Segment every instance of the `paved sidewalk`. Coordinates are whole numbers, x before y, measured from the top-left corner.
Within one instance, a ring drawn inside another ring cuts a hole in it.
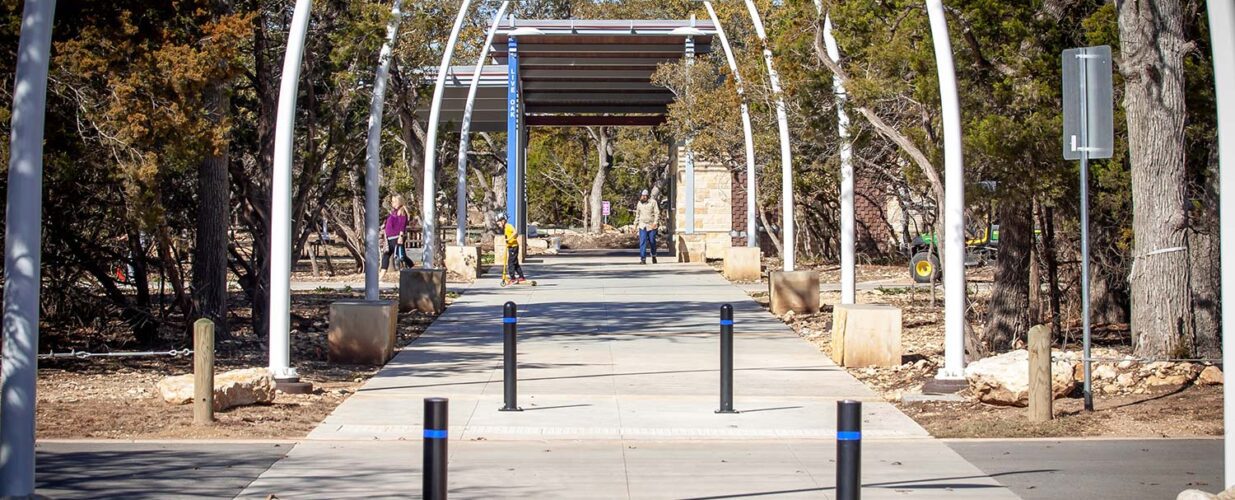
[[[834,481],[835,402],[840,399],[864,400],[864,497],[1017,498],[838,367],[707,266],[681,264],[638,265],[636,257],[579,253],[539,259],[524,266],[540,285],[499,288],[491,275],[472,285],[418,341],[410,345],[288,454],[247,488],[241,497],[321,498],[418,496],[422,400],[431,396],[450,397],[451,486],[454,497],[722,498],[775,495],[828,498]],[[519,303],[519,402],[526,412],[502,412],[501,306],[507,299]],[[718,415],[718,313],[724,302],[735,307],[735,415]]]

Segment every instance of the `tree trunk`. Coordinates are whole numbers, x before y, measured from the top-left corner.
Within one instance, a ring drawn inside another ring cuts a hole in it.
[[[1186,122],[1184,55],[1191,49],[1183,30],[1184,16],[1179,0],[1128,0],[1118,4],[1122,59],[1121,70],[1126,82],[1124,102],[1128,120],[1133,198],[1133,230],[1135,237],[1131,278],[1132,327],[1135,340],[1135,354],[1139,356],[1168,356],[1188,354],[1192,347],[1187,340],[1192,338],[1191,297],[1188,275],[1185,144],[1184,129]]]
[[[196,221],[196,238],[192,268],[192,297],[194,309],[198,316],[209,319],[215,323],[217,338],[228,339],[227,313],[228,229],[230,210],[228,172],[228,143],[214,145],[215,150],[202,160],[198,167],[198,188],[199,196]],[[221,84],[212,84],[205,90],[206,110],[214,127],[222,126],[231,104],[225,86]]]
[[[1058,337],[1062,332],[1061,291],[1059,285],[1059,266],[1055,241],[1054,226],[1054,207],[1043,207],[1041,218],[1043,245],[1043,259],[1046,265],[1049,298],[1052,332],[1053,336]]]
[[[1218,165],[1217,148],[1213,147],[1208,161],[1207,172],[1194,197],[1198,200],[1187,236],[1189,249],[1188,259],[1190,263],[1189,278],[1192,291],[1192,300],[1195,355],[1214,359],[1221,356],[1221,271],[1220,238],[1217,232],[1219,224],[1218,199]]]
[[[614,151],[613,136],[614,129],[609,127],[600,127],[594,131],[591,127],[589,130],[596,142],[598,157],[598,166],[592,184],[588,199],[589,207],[589,232],[595,234],[603,233],[603,188],[612,165]]]
[[[1041,276],[1041,254],[1038,248],[1036,235],[1030,238],[1029,253],[1029,288],[1028,292],[1029,304],[1029,316],[1030,326],[1040,324],[1042,319]],[[1032,229],[1038,207],[1036,200],[1031,205],[1029,227]]]
[[[988,324],[982,334],[981,342],[988,352],[1003,352],[1011,349],[1014,339],[1027,334],[1030,323],[1029,279],[1030,249],[1032,245],[1032,206],[1017,200],[1006,199],[999,205],[1000,235],[999,248],[994,277],[994,286],[990,303],[990,315]]]

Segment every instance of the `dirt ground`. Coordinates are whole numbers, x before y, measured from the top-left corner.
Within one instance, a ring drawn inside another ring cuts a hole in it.
[[[217,424],[207,427],[192,427],[192,406],[165,404],[154,385],[165,376],[192,373],[192,357],[166,357],[70,359],[41,360],[38,379],[37,434],[38,438],[179,439],[210,438],[302,438],[376,371],[377,367],[327,363],[326,333],[329,304],[339,299],[358,297],[360,293],[317,291],[293,294],[292,319],[292,360],[302,379],[314,383],[314,393],[305,395],[278,394],[273,404],[239,407],[216,413]],[[216,370],[261,367],[267,364],[265,334],[254,335],[244,298],[238,293],[231,298],[232,339],[219,341],[216,356]],[[47,335],[66,337],[48,339],[62,351],[71,348],[100,352],[104,345],[123,346],[123,338],[107,339],[98,331],[86,339],[82,332],[51,332]],[[416,312],[399,315],[398,346],[409,344],[425,330],[435,317]]]
[[[1003,438],[1093,436],[1116,437],[1191,437],[1220,435],[1222,431],[1222,387],[1187,385],[1149,389],[1139,394],[1095,395],[1095,412],[1084,412],[1079,392],[1055,401],[1055,420],[1039,424],[1029,422],[1026,408],[995,406],[974,401],[967,389],[960,394],[967,399],[962,402],[903,402],[904,394],[921,394],[922,385],[934,377],[943,361],[943,325],[942,292],[938,296],[937,306],[931,306],[929,290],[921,288],[912,292],[902,287],[858,292],[858,303],[885,303],[901,307],[903,316],[902,364],[891,368],[848,368],[849,372],[906,413],[935,436],[949,438]],[[781,319],[826,354],[831,352],[831,304],[839,303],[839,293],[825,293],[821,296],[824,311],[815,315],[792,315]],[[1112,325],[1094,332],[1095,345],[1115,354],[1131,354],[1125,325]],[[986,312],[984,303],[989,292],[972,293],[971,317],[982,317]],[[881,276],[880,271],[863,266],[858,276]],[[1079,337],[1079,325],[1072,325],[1068,336],[1075,341]],[[752,296],[767,307],[767,294],[761,291]],[[1069,351],[1080,350],[1075,342],[1064,347]]]

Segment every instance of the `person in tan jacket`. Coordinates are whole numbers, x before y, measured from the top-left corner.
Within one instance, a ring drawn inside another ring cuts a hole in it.
[[[640,200],[635,209],[635,222],[639,237],[640,263],[645,265],[647,256],[650,251],[653,264],[657,263],[656,246],[656,238],[659,225],[660,213],[658,204],[650,199],[648,189],[641,192]]]

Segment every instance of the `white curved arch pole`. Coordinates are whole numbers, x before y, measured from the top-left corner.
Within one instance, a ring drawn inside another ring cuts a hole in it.
[[[1223,242],[1235,241],[1235,3],[1228,1],[1207,1],[1209,19],[1216,91],[1219,139],[1220,185],[1220,235]],[[1229,320],[1223,323],[1223,352],[1224,366],[1230,366],[1235,360],[1235,339],[1228,334],[1235,326],[1230,318],[1235,318],[1235,298],[1225,292],[1235,290],[1235,244],[1221,246],[1221,293],[1227,300],[1222,302],[1222,315]],[[1232,434],[1235,430],[1235,388],[1229,382],[1224,387],[1224,420],[1225,424],[1224,455],[1224,482],[1226,489],[1235,486],[1235,445],[1232,441]]]
[[[424,180],[422,207],[422,221],[424,233],[424,244],[422,264],[425,268],[433,268],[437,246],[436,183],[436,162],[437,136],[446,74],[449,69],[454,50],[460,30],[470,6],[471,0],[463,0],[456,18],[440,64],[431,105],[427,136],[425,143]]]
[[[726,34],[710,0],[705,0],[704,4],[715,27],[730,68],[735,80],[736,90],[740,100],[740,109],[744,135],[747,172],[746,193],[747,200],[746,209],[747,247],[758,247],[758,236],[755,217],[756,189],[756,164],[751,120],[749,113],[749,108],[744,91],[744,87],[737,63]]]
[[[502,2],[494,17],[472,75],[472,80],[470,84],[462,119],[458,157],[457,173],[456,216],[457,225],[456,238],[456,245],[462,246],[466,245],[467,218],[467,177],[468,155],[470,148],[470,129],[475,100],[478,90],[478,84],[500,21],[511,3],[507,0]]]
[[[925,0],[930,22],[940,87],[944,141],[945,170],[944,271],[945,305],[945,365],[935,378],[943,380],[958,380],[964,378],[965,273],[964,260],[965,245],[964,230],[964,176],[961,123],[957,85],[951,44],[942,0]]]
[[[396,41],[397,32],[402,16],[401,8],[402,0],[393,0],[391,19],[387,27],[386,39],[379,52],[379,61],[374,81],[367,135],[366,154],[366,192],[365,215],[366,237],[365,268],[365,290],[366,300],[379,300],[379,271],[381,239],[379,233],[381,163],[380,158],[381,134],[385,95],[393,46]]]
[[[770,84],[775,100],[782,164],[782,227],[784,259],[784,271],[793,271],[795,266],[795,242],[792,155],[786,108],[778,74],[774,69],[773,54],[768,42],[766,33],[757,8],[752,0],[744,0],[763,48],[764,57],[768,72]]]
[[[291,24],[283,68],[276,122],[272,180],[270,299],[270,322],[269,369],[276,380],[288,380],[297,378],[296,371],[290,365],[289,333],[292,220],[291,210],[292,194],[292,171],[295,119],[299,80],[304,43],[312,7],[312,0],[297,0]]]
[[[3,350],[2,374],[0,378],[0,498],[32,498],[35,491],[35,451],[37,352],[39,332],[39,318],[43,173],[43,147],[48,69],[56,0],[26,0],[23,8],[13,94],[5,235]]]
[[[845,107],[847,100],[847,93],[839,76],[833,76],[833,83],[836,100],[838,124],[838,132],[840,139],[841,180],[840,193],[841,221],[841,260],[840,264],[841,286],[841,304],[854,304],[856,296],[855,285],[855,200],[854,171],[852,163],[852,142],[848,131],[849,119]],[[828,14],[824,22],[823,35],[828,57],[833,61],[839,63],[840,58],[837,44],[832,32],[832,25]],[[817,8],[822,7],[817,3]]]

